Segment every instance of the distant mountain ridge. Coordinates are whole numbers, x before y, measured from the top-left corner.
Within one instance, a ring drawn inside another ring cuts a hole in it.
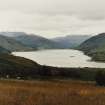
[[[79,50],[81,50],[85,52],[87,54],[91,56],[92,56],[93,60],[101,61],[105,61],[105,33],[100,33],[102,34],[97,34],[99,35],[94,36],[91,38],[82,43],[79,47]]]
[[[49,39],[43,37],[38,35],[32,34],[28,34],[24,32],[1,32],[1,34],[4,34],[2,35],[7,36],[13,38],[15,40],[16,40],[21,43],[29,47],[32,47],[34,49],[51,49],[62,48],[62,46],[58,43]]]
[[[22,35],[14,37],[12,38],[22,43],[27,46],[38,49],[51,49],[62,48],[62,46],[58,43],[43,37],[31,34],[32,35]]]
[[[54,38],[51,40],[58,42],[63,46],[66,48],[73,48],[78,46],[83,42],[91,37],[91,35],[66,35],[68,36]]]
[[[32,49],[32,50],[47,49],[60,49],[64,48],[62,49],[74,48],[81,44],[83,42],[87,39],[91,37],[90,35],[76,35],[72,36],[74,35],[70,35],[63,37],[59,37],[51,39],[45,38],[41,36],[33,34],[28,34],[24,32],[0,32],[3,36],[4,34],[4,37],[8,37],[9,39],[10,41],[10,39],[15,41],[19,43],[20,44],[24,45],[24,46]],[[15,46],[15,48],[9,49],[11,48],[11,47],[8,49],[6,47],[5,45],[4,47],[2,46],[0,47],[6,48],[8,50],[9,50],[15,49],[17,51],[16,47],[17,48],[19,48]],[[5,44],[8,45],[8,44],[9,43]]]
[[[21,43],[11,38],[6,36],[0,35],[0,50],[3,51],[3,50],[12,52],[13,51],[28,51],[33,49],[29,47],[28,47]]]
[[[20,36],[21,35],[26,35],[26,33],[24,32],[0,32],[0,34],[8,37]]]

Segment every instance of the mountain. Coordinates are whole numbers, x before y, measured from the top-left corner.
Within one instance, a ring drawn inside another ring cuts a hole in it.
[[[60,43],[56,42],[46,38],[42,37],[38,35],[32,34],[28,34],[24,32],[1,32],[2,35],[10,37],[25,45],[29,47],[32,47],[34,49],[52,49],[61,48],[65,48],[61,46]]]
[[[2,47],[0,47],[0,55],[1,53],[6,54],[10,53],[10,51]]]
[[[30,48],[13,39],[9,37],[1,35],[0,36],[0,50],[1,52],[5,51],[6,52],[11,51],[9,52],[16,51],[25,51],[32,50],[32,48]]]
[[[72,48],[76,47],[86,40],[87,39],[91,37],[90,35],[70,35],[63,37],[59,37],[51,39],[48,39],[38,35],[32,34],[28,34],[24,32],[1,32],[2,35],[7,36],[14,39],[23,44],[34,49],[49,49],[64,48],[62,49],[67,48]]]
[[[27,35],[26,34],[25,32],[0,32],[0,34],[6,36],[11,37],[23,35]]]
[[[100,61],[105,61],[105,33],[100,33],[102,34],[99,34],[95,36],[94,36],[91,38],[82,43],[79,47],[79,51],[80,50],[84,51],[87,55],[91,56],[93,60]]]
[[[62,47],[59,43],[46,38],[36,35],[30,34],[31,35],[26,34],[22,35],[24,34],[12,37],[14,39],[18,41],[27,46],[38,49],[49,49],[62,48]]]
[[[65,47],[63,48],[72,48],[76,47],[86,40],[92,36],[88,35],[67,35],[69,36],[61,37],[54,38],[51,40],[58,42],[63,46]]]

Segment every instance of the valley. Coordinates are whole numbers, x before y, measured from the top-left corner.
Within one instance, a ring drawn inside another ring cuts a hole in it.
[[[83,42],[80,42],[74,46],[73,46],[68,49],[68,42],[65,47],[61,42],[58,42],[34,35],[27,35],[24,33],[13,33],[13,31],[11,35],[11,33],[1,33],[6,35],[1,35],[0,50],[0,95],[3,97],[0,97],[0,104],[3,105],[35,105],[70,105],[68,104],[77,105],[78,103],[81,105],[104,105],[105,101],[104,99],[105,93],[105,87],[101,87],[101,86],[105,86],[105,73],[104,52],[104,40],[102,45],[99,44],[105,39],[103,38],[96,38],[96,40],[100,40],[100,43],[96,43],[96,41],[92,40],[95,36],[88,39],[86,38]],[[102,61],[104,62],[94,62],[96,61]],[[16,35],[14,38],[14,34]],[[80,51],[77,50],[79,49]],[[104,53],[99,53],[102,52]]]
[[[105,105],[105,0],[0,0],[0,105]]]

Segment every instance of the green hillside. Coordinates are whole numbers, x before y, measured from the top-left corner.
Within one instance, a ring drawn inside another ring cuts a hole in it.
[[[91,38],[82,43],[79,47],[79,51],[80,50],[84,51],[87,55],[91,56],[93,60],[100,61],[105,61],[105,33],[101,33],[101,34],[94,36]]]

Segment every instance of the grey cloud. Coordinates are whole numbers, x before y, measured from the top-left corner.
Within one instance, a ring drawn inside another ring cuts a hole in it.
[[[28,14],[28,13],[32,15],[33,14],[38,14],[51,16],[54,15],[69,15],[69,16],[73,15],[79,17],[77,18],[85,19],[100,20],[105,18],[105,12],[104,14],[105,8],[104,3],[105,5],[105,0],[7,0],[9,1],[5,0],[0,0],[0,10],[4,10],[17,11],[22,12]]]
[[[77,33],[88,33],[95,32],[104,31],[105,24],[105,8],[104,3],[105,5],[105,0],[0,0],[0,28],[3,30],[14,30],[32,32],[36,32],[40,34],[43,34],[47,36],[50,34],[54,34],[52,35],[58,34]]]

